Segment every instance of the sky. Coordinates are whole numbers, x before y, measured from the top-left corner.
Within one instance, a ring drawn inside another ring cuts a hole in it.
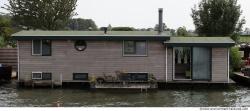
[[[112,27],[119,26],[128,26],[138,28],[145,28],[154,27],[158,22],[158,8],[164,8],[163,15],[163,22],[166,23],[168,28],[176,29],[179,27],[184,26],[188,29],[194,30],[195,28],[193,24],[193,21],[190,15],[191,13],[191,8],[193,8],[195,4],[198,4],[200,0],[78,0],[77,5],[75,12],[78,14],[75,18],[81,17],[87,19],[93,19],[96,23],[98,27],[103,27],[108,26],[110,23]],[[241,18],[245,16],[246,22],[245,27],[250,27],[250,0],[238,0],[238,2],[241,6],[243,12]],[[0,7],[7,3],[7,0],[0,0]],[[0,12],[7,12],[2,9],[0,9]]]

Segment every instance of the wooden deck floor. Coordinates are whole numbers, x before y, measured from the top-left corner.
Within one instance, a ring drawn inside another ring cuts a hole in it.
[[[118,83],[120,84],[116,83],[101,83],[103,84],[98,84],[94,85],[93,89],[94,88],[99,89],[111,89],[109,88],[116,89],[155,89],[157,88],[157,84],[155,83],[156,84],[144,83]]]

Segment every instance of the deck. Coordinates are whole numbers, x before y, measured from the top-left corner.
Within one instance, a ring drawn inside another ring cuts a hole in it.
[[[244,76],[244,74],[240,72],[234,72],[232,77],[233,81],[234,79],[237,83],[245,85],[250,86],[250,77],[248,76]]]

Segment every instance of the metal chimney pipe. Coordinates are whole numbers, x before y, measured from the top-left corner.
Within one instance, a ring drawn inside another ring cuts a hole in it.
[[[159,21],[158,28],[158,32],[160,35],[163,31],[163,8],[159,8]]]

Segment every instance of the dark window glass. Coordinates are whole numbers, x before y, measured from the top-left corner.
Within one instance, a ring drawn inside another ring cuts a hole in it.
[[[39,40],[33,40],[33,54],[39,54],[37,55],[41,54],[41,41]]]
[[[135,42],[133,41],[125,41],[124,44],[124,54],[135,54]]]
[[[52,78],[52,73],[42,73],[42,79],[45,80],[51,80]]]
[[[131,78],[131,80],[138,81],[147,81],[148,79],[148,73],[129,73],[129,74]]]
[[[139,55],[146,55],[146,42],[144,41],[138,41],[140,42],[136,42],[136,54]]]
[[[147,49],[146,45],[146,41],[124,41],[124,54],[127,55],[125,54],[130,55],[146,55],[146,51]]]
[[[73,73],[73,80],[88,80],[88,73]]]
[[[49,40],[42,40],[42,55],[45,56],[51,56],[51,41]]]
[[[82,40],[78,40],[76,41],[75,42],[75,49],[78,51],[83,51],[87,48],[87,44],[86,41]]]
[[[42,79],[42,74],[40,73],[32,73],[32,79]]]

